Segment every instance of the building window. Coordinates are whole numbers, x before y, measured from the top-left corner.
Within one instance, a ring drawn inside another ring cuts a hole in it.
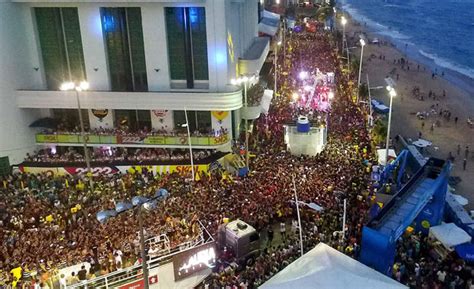
[[[150,131],[151,127],[151,116],[149,110],[115,110],[115,123],[118,124],[117,126],[125,130],[130,130],[135,131],[139,130]]]
[[[189,122],[190,132],[193,133],[197,131],[201,133],[206,133],[210,132],[212,127],[211,120],[211,115],[209,111],[187,111],[188,120]],[[184,131],[187,129],[182,127],[186,123],[186,119],[184,111],[174,111],[174,118],[175,128],[179,131]]]
[[[148,91],[145,57],[142,26],[141,11],[139,7],[123,8],[107,8],[100,9],[101,15],[102,27],[106,44],[107,52],[108,65],[111,82],[111,91]]]
[[[207,43],[206,31],[205,8],[201,7],[165,7],[168,48],[168,54],[170,66],[170,77],[172,81],[172,87],[177,88],[207,88],[208,84],[208,66]]]
[[[34,8],[36,21],[43,62],[48,89],[57,91],[63,82],[70,81],[78,82],[86,80],[86,76],[81,36],[77,8]]]

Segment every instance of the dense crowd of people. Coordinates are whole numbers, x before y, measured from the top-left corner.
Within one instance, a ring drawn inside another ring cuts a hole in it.
[[[87,261],[93,265],[87,274],[82,274],[82,278],[91,278],[141,262],[139,251],[138,222],[133,212],[124,213],[101,224],[95,218],[97,211],[113,209],[118,202],[128,201],[134,196],[153,196],[160,187],[169,190],[169,197],[158,204],[156,209],[145,213],[144,226],[148,237],[167,233],[173,246],[195,237],[198,231],[198,219],[214,237],[224,219],[240,219],[253,226],[267,238],[266,247],[255,262],[233,267],[232,256],[221,257],[218,265],[209,278],[200,285],[204,288],[256,288],[301,255],[299,245],[293,234],[280,233],[282,242],[273,243],[269,233],[275,224],[285,227],[289,219],[294,219],[296,214],[293,202],[295,185],[299,200],[307,203],[314,202],[324,209],[320,212],[302,209],[303,238],[305,251],[313,248],[320,240],[353,257],[358,255],[363,225],[367,220],[367,213],[372,201],[373,192],[369,179],[370,165],[373,161],[373,150],[366,127],[366,111],[353,101],[355,76],[343,70],[331,36],[319,26],[315,33],[294,33],[283,46],[287,49],[286,59],[279,58],[278,96],[273,101],[269,113],[256,121],[251,141],[252,152],[257,156],[252,160],[249,175],[245,177],[231,177],[219,170],[208,174],[199,171],[200,177],[190,186],[179,174],[155,175],[145,169],[134,173],[93,176],[94,188],[89,187],[88,175],[54,176],[46,174],[14,174],[0,179],[0,239],[3,245],[0,250],[0,282],[18,286],[35,283],[42,288],[51,288],[55,269]],[[301,71],[313,72],[317,68],[324,73],[334,72],[337,82],[330,112],[326,112],[329,137],[325,150],[316,156],[295,156],[286,150],[283,134],[283,124],[295,121],[295,106],[291,102],[293,93],[301,84],[298,76]],[[425,288],[422,281],[411,286],[413,272],[422,280],[427,280],[437,269],[449,271],[444,278],[443,285],[460,275],[455,267],[444,268],[440,263],[432,266],[431,273],[416,273],[416,266],[405,265],[405,269],[398,279],[414,288]],[[344,198],[348,208],[345,235],[341,235],[343,205]],[[66,276],[66,284],[77,282],[80,278]],[[404,264],[409,258],[400,257],[398,264]],[[416,253],[411,258],[415,259],[423,254]],[[394,269],[395,278],[399,269]]]
[[[138,164],[150,162],[185,161],[190,161],[189,149],[180,149],[142,148],[111,147],[103,148],[101,147],[89,150],[90,157],[92,162],[103,163],[127,163],[129,162]],[[85,162],[85,158],[82,150],[80,151],[72,147],[64,148],[47,148],[39,150],[32,154],[27,154],[24,161],[28,163],[63,164],[79,164]],[[199,150],[193,149],[193,160],[197,161],[205,159],[213,155],[216,151],[212,150]]]
[[[188,136],[186,128],[172,129],[151,129],[147,127],[140,129],[132,129],[125,125],[120,125],[119,127],[111,128],[91,128],[85,127],[85,133],[88,135],[110,135],[126,137],[136,137],[159,136],[180,136],[184,137]],[[79,126],[69,126],[65,127],[60,125],[53,129],[49,128],[41,130],[43,134],[54,134],[79,135],[81,134],[81,130]],[[228,132],[226,128],[214,129],[210,127],[202,128],[196,129],[190,132],[191,136],[195,137],[204,136],[219,136],[227,134]]]

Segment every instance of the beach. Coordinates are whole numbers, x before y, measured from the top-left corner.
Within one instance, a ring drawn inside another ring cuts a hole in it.
[[[368,73],[370,87],[387,86],[383,78],[390,77],[396,82],[397,95],[393,100],[391,139],[398,134],[409,140],[417,140],[421,132],[421,138],[432,142],[432,146],[425,149],[424,155],[444,159],[448,158],[450,151],[454,159],[451,175],[460,177],[462,181],[456,186],[456,194],[460,194],[469,200],[468,210],[474,209],[474,149],[474,127],[470,127],[467,122],[469,116],[474,117],[474,96],[470,96],[468,92],[456,86],[444,78],[439,69],[437,74],[433,79],[433,72],[430,68],[408,58],[403,52],[403,47],[397,48],[386,38],[369,32],[366,26],[358,24],[351,18],[346,26],[346,33],[349,48],[355,46],[359,39],[359,34],[365,33],[369,42],[364,48],[363,66],[361,83],[366,83]],[[386,89],[371,89],[372,98],[383,101],[388,107],[389,99]],[[360,57],[360,44],[359,47],[351,50],[352,56]],[[468,146],[468,155],[466,159],[466,169],[463,168],[463,162],[466,155],[466,146]],[[425,119],[417,118],[417,113],[426,113]],[[374,38],[378,38],[379,44],[371,43]],[[403,67],[399,61],[402,57],[405,61]],[[414,93],[414,88],[418,88]]]

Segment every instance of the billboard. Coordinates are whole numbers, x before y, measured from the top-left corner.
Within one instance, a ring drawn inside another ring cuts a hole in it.
[[[215,266],[216,258],[217,259],[215,242],[211,242],[191,249],[178,254],[173,257],[174,280],[177,281],[184,279],[190,276],[195,273]]]

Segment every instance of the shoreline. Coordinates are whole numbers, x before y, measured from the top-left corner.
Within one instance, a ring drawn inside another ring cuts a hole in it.
[[[351,48],[358,40],[358,34],[365,34],[369,43],[364,48],[364,54],[361,83],[366,83],[366,74],[368,74],[370,82],[370,87],[385,86],[384,78],[390,76],[396,83],[395,87],[398,95],[393,100],[392,131],[391,136],[392,140],[398,133],[406,139],[416,141],[421,132],[423,138],[432,142],[432,146],[424,150],[424,155],[444,159],[451,153],[455,158],[452,169],[451,176],[458,176],[463,180],[456,187],[456,194],[461,194],[469,200],[468,209],[474,209],[474,191],[470,185],[470,180],[474,178],[474,128],[470,128],[466,118],[474,116],[474,99],[469,92],[454,83],[447,77],[437,76],[433,79],[431,67],[406,53],[388,37],[372,32],[367,26],[359,24],[352,18],[347,17],[350,23],[346,27],[346,36]],[[371,90],[372,98],[383,101],[387,106],[390,101],[384,88],[376,90]],[[466,170],[462,169],[466,146],[470,146],[466,161]],[[355,49],[351,51],[353,56],[360,58],[360,45]],[[425,113],[428,115],[423,119],[417,118],[416,113]],[[403,57],[406,61],[404,66],[396,61]],[[379,44],[370,43],[373,38],[379,38]],[[454,118],[458,118],[456,124]],[[460,148],[458,155],[458,144]]]
[[[429,68],[433,71],[444,72],[443,78],[448,80],[450,82],[466,92],[474,96],[474,77],[470,77],[452,68],[447,67],[437,63],[435,58],[430,58],[426,52],[423,54],[421,49],[411,42],[409,38],[405,39],[401,37],[398,38],[390,35],[386,32],[378,29],[374,26],[378,24],[371,24],[372,20],[363,15],[356,13],[358,16],[354,14],[354,8],[349,8],[346,6],[353,6],[350,4],[346,4],[339,7],[339,9],[349,16],[353,23],[357,23],[360,28],[368,34],[393,44],[397,50],[407,58],[411,59]],[[400,34],[396,30],[391,32],[395,34]],[[441,77],[440,72],[437,76]],[[403,49],[406,44],[407,46]]]

